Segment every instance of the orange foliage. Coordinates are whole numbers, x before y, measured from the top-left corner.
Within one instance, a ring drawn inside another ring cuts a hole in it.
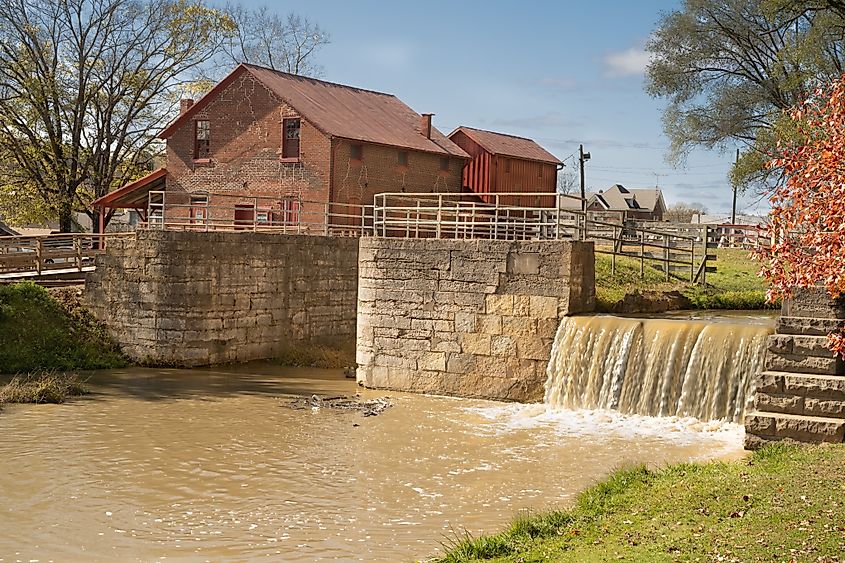
[[[776,154],[768,165],[783,169],[785,181],[777,187],[771,199],[773,205],[770,228],[775,240],[771,248],[758,251],[765,264],[761,272],[771,283],[768,298],[788,297],[792,288],[823,285],[834,298],[845,294],[845,76],[831,84],[817,90],[813,96],[789,114],[798,132],[795,140],[783,140],[778,143]],[[829,347],[845,358],[845,333],[834,333],[829,336]]]

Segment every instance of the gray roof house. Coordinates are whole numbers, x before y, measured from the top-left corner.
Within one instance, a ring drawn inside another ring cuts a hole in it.
[[[666,210],[666,206],[661,190],[657,188],[626,188],[620,184],[615,184],[609,188],[595,193],[587,194],[587,210],[594,212],[613,212],[620,215],[623,220],[654,221],[662,221]]]

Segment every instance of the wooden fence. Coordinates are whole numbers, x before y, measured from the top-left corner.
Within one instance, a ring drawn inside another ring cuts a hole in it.
[[[134,236],[134,233],[93,234],[89,233],[67,233],[35,236],[8,236],[0,237],[0,280],[63,273],[81,272],[93,269],[95,256],[105,251],[109,241],[119,237]]]

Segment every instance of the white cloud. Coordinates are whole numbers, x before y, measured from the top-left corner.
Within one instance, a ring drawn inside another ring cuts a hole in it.
[[[650,54],[641,47],[633,47],[622,51],[609,53],[605,55],[603,60],[607,75],[613,77],[631,76],[643,74],[650,60]]]

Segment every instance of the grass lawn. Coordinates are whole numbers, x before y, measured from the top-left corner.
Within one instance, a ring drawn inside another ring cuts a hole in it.
[[[750,257],[749,251],[738,249],[718,249],[713,252],[718,256],[715,264],[717,271],[706,275],[706,286],[673,279],[667,283],[664,273],[655,269],[654,262],[645,261],[645,277],[640,277],[640,261],[634,258],[617,257],[616,275],[611,275],[611,255],[596,254],[596,295],[600,310],[612,310],[613,304],[619,301],[627,294],[638,292],[665,292],[678,291],[690,300],[693,308],[706,309],[759,309],[773,306],[765,304],[766,281],[756,275],[761,266]]]
[[[71,302],[61,303],[43,288],[31,283],[17,283],[8,285],[0,285],[0,373],[21,373],[48,370],[76,370],[123,367],[126,361],[100,324],[94,320],[86,310]]]
[[[573,509],[518,517],[506,531],[496,535],[462,539],[454,543],[442,562],[490,561],[515,562],[566,561],[803,561],[826,562],[841,561],[845,554],[845,445],[795,447],[777,445],[767,446],[742,461],[681,464],[654,471],[640,467],[618,471],[604,481],[580,494]]]

